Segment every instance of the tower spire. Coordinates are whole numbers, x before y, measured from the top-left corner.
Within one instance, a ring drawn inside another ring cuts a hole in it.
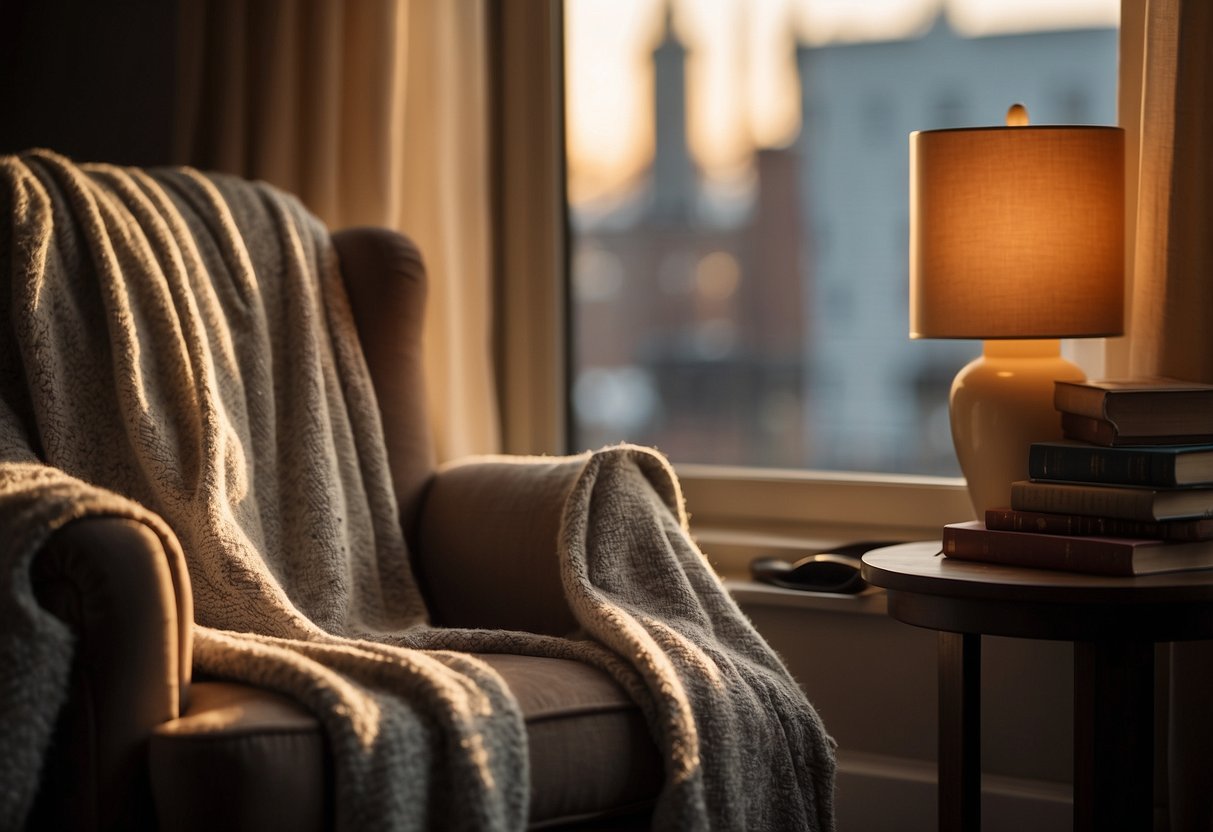
[[[692,217],[697,195],[697,174],[688,146],[685,67],[688,51],[677,35],[674,26],[674,10],[672,0],[667,0],[664,9],[664,37],[653,53],[655,150],[652,171],[652,213],[655,219],[669,222],[686,221]]]

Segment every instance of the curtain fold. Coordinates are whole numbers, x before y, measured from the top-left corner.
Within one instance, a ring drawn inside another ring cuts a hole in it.
[[[431,416],[439,460],[500,450],[500,430],[493,374],[486,82],[487,52],[484,0],[188,0],[181,0],[179,21],[179,102],[175,126],[175,162],[267,181],[295,194],[332,229],[369,224],[397,229],[415,239],[425,256],[430,277],[425,354]]]
[[[1149,0],[1143,102],[1136,254],[1131,327],[1130,366],[1133,373],[1168,375],[1213,383],[1213,148],[1213,110],[1209,106],[1213,85],[1213,5],[1205,0]]]
[[[1129,349],[1131,372],[1213,382],[1213,107],[1213,4],[1205,0],[1148,0],[1145,66],[1143,81],[1137,231]],[[1177,642],[1170,646],[1168,769],[1170,829],[1213,829],[1213,790],[1209,786],[1213,765],[1213,644],[1206,642]]]

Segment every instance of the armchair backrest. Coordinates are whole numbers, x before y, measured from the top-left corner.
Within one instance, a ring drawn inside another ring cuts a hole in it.
[[[417,247],[401,234],[381,228],[353,228],[334,233],[332,237],[365,357],[378,399],[392,477],[406,539],[411,551],[417,552],[416,530],[418,511],[426,484],[434,471],[435,457],[426,406],[422,351],[423,317],[427,289],[424,263]]]

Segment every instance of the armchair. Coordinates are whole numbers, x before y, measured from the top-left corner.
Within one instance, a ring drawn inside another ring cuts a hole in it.
[[[293,198],[266,185],[184,169],[150,171],[73,163],[46,150],[0,161],[0,258],[0,486],[0,827],[75,829],[637,829],[832,829],[833,744],[802,691],[739,610],[690,538],[678,481],[655,452],[627,446],[566,458],[487,457],[434,466],[419,356],[425,277],[419,252],[400,235],[371,228],[331,234]]]
[[[191,678],[189,657],[190,591],[185,568],[169,569],[173,554],[148,527],[126,518],[86,517],[64,526],[35,559],[33,578],[39,601],[72,627],[79,640],[68,706],[62,711],[29,826],[36,829],[321,830],[333,823],[333,774],[320,724],[308,711],[279,694],[232,682]],[[562,596],[555,554],[560,508],[579,467],[566,461],[522,467],[505,460],[468,462],[436,471],[424,405],[420,343],[426,277],[419,251],[399,234],[379,229],[352,229],[332,235],[381,410],[402,523],[434,623],[449,626],[514,629],[563,636],[577,625]],[[507,680],[526,717],[531,783],[531,828],[644,828],[662,780],[661,762],[639,709],[618,684],[600,670],[569,660],[506,655],[482,656]]]

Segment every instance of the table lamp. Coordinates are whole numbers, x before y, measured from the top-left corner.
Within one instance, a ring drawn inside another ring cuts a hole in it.
[[[1008,111],[1007,126],[919,131],[910,134],[910,338],[983,339],[983,354],[958,372],[950,392],[950,416],[954,446],[979,520],[988,508],[1009,506],[1011,482],[1026,478],[1029,444],[1061,437],[1060,417],[1053,407],[1053,380],[1082,380],[1084,372],[1060,355],[1060,338],[1114,336],[1123,333],[1124,229],[1124,134],[1121,128],[1096,126],[1027,126],[1027,112],[1018,103]]]

